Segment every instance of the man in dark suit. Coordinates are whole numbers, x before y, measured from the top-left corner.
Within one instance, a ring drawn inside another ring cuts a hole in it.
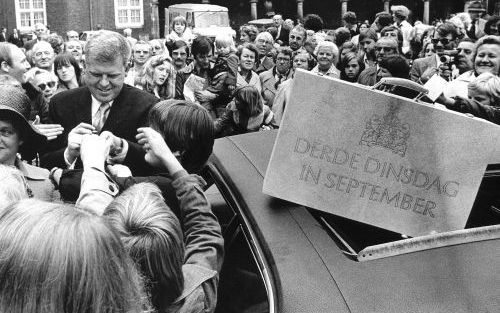
[[[20,37],[19,33],[17,29],[13,29],[13,31],[11,35],[9,36],[8,41],[9,42],[17,46],[18,47],[23,47],[23,42],[21,38]]]
[[[4,27],[2,27],[0,33],[0,42],[6,42],[7,40],[7,29]]]
[[[135,137],[137,128],[145,125],[149,110],[158,99],[152,95],[136,88],[124,84],[126,64],[130,56],[130,48],[124,37],[117,33],[103,30],[98,33],[89,40],[85,48],[86,61],[87,67],[85,73],[86,86],[57,94],[51,100],[49,107],[49,118],[51,123],[60,124],[64,129],[64,133],[51,143],[50,150],[41,157],[41,165],[47,168],[60,167],[64,168],[74,166],[79,156],[79,148],[83,136],[94,133],[104,133],[112,142],[110,161],[114,163],[122,163],[130,167],[134,174],[139,175],[147,174],[143,148],[136,143]],[[80,163],[76,163],[76,167],[80,167]]]
[[[286,27],[285,27],[283,19],[281,14],[277,14],[273,16],[274,27],[278,28],[277,29],[277,34],[275,40],[275,42],[279,44],[281,46],[288,46],[290,30]]]
[[[437,27],[432,39],[431,39],[437,54],[428,57],[420,58],[415,60],[410,71],[410,79],[423,84],[438,71],[442,64],[439,59],[442,54],[446,51],[450,51],[456,48],[457,44],[457,35],[456,28],[450,22],[445,22]]]
[[[35,28],[34,32],[36,36],[37,37],[33,39],[28,41],[24,44],[24,47],[26,51],[30,51],[36,43],[42,40],[42,37],[48,34],[48,30],[46,26],[45,25],[41,23],[37,23],[34,27]]]

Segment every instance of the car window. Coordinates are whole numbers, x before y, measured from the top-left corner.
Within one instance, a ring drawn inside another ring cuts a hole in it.
[[[208,198],[212,206],[212,210],[217,217],[221,225],[225,243],[225,257],[223,266],[220,275],[217,308],[215,312],[270,312],[266,288],[263,276],[259,268],[256,253],[250,243],[252,240],[245,229],[238,213],[238,209],[234,207],[234,203],[230,198],[231,196],[220,191],[216,185],[212,185],[206,192]]]

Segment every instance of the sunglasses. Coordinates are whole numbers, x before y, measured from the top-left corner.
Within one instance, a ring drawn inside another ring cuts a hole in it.
[[[52,88],[54,88],[56,84],[56,82],[52,81],[51,82],[47,82],[47,84],[43,83],[38,85],[38,86],[41,90],[45,90],[47,87]]]
[[[450,40],[446,38],[435,38],[431,39],[431,42],[434,44],[438,44],[436,43],[440,42],[444,45],[446,45],[450,43]]]

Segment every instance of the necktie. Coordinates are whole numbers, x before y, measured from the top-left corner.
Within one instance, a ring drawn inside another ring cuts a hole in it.
[[[97,132],[99,132],[100,133],[104,125],[108,115],[109,114],[110,106],[109,102],[103,102],[94,116],[92,120],[92,125],[96,128]]]
[[[278,80],[275,84],[275,89],[279,89],[278,88],[282,81],[283,77],[284,76],[280,74],[276,74],[278,75]]]

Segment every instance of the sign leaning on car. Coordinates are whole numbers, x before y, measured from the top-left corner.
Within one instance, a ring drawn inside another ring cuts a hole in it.
[[[487,165],[500,162],[500,127],[491,123],[382,92],[350,84],[345,82],[300,71],[296,74],[293,88],[266,173],[263,190],[267,194],[361,222],[412,236],[417,236],[460,229],[464,228]]]

